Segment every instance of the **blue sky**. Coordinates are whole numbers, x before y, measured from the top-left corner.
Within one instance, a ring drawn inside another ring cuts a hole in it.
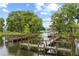
[[[59,8],[64,4],[62,3],[57,3],[59,4],[53,3],[0,3],[0,17],[3,17],[5,20],[7,17],[9,12],[10,14],[11,11],[22,10],[31,10],[35,12],[41,19],[42,17],[44,27],[48,28],[50,24],[51,16],[51,15],[55,13],[58,9]]]

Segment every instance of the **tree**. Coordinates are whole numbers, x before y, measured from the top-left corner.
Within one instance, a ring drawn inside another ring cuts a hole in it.
[[[59,13],[55,13],[52,17],[51,20],[52,18],[52,28],[60,33],[61,32],[62,32],[66,31],[65,24],[63,17],[63,14]]]
[[[61,10],[64,15],[64,17],[66,21],[65,21],[67,24],[67,30],[70,30],[70,32],[74,32],[73,29],[76,29],[77,25],[75,21],[76,18],[78,21],[77,17],[79,12],[77,11],[79,8],[78,9],[78,4],[72,3],[70,4],[65,4],[61,9]]]
[[[3,32],[4,20],[3,18],[0,18],[0,32]]]
[[[9,14],[7,19],[7,23],[8,27],[7,30],[13,32],[31,32],[31,33],[35,32],[39,32],[41,29],[40,28],[44,27],[42,25],[42,21],[34,12],[30,11],[18,10],[19,11],[14,11],[10,13]]]
[[[68,4],[70,3],[66,4],[68,3],[64,4],[53,16],[52,14],[51,20],[52,18],[52,23],[51,28],[55,28],[53,29],[56,30],[60,33],[59,34],[63,32],[63,34],[61,36],[64,34],[65,34],[66,31],[66,33],[70,34],[70,37],[72,37],[71,40],[72,54],[73,55],[75,55],[75,45],[74,32],[76,32],[76,27],[77,29],[78,25],[77,23],[79,23],[79,5],[74,3]],[[76,23],[75,21],[77,18],[78,22]],[[66,38],[67,38],[67,37],[66,36]],[[65,32],[64,32],[64,31],[65,31]]]
[[[76,25],[75,19],[79,20],[78,19],[78,13],[79,15],[78,9],[79,9],[77,4],[74,3],[68,4],[67,3],[63,5],[56,13],[52,15],[51,20],[52,18],[52,22],[51,29],[53,26],[53,29],[57,30],[59,32],[64,32],[62,31],[69,32],[69,30],[72,34],[74,31],[75,30],[72,30],[77,28],[77,23]]]
[[[25,34],[26,33],[30,33],[30,29],[28,24],[27,24],[24,29]]]

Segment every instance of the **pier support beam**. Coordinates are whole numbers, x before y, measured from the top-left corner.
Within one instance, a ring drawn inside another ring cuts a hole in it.
[[[56,54],[57,56],[58,48],[58,42],[56,42]]]
[[[75,56],[75,47],[76,49],[75,43],[75,39],[72,39],[71,48],[72,52],[71,50],[71,55],[74,56]]]

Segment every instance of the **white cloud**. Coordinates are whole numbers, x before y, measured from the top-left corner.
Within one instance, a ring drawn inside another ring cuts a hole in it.
[[[37,6],[43,6],[45,4],[43,3],[36,3]]]
[[[45,15],[49,13],[46,12],[40,12],[40,14]]]
[[[8,13],[10,12],[5,8],[9,7],[8,6],[7,7],[8,3],[0,3],[0,11],[2,11]]]
[[[44,15],[48,14],[52,11],[57,11],[58,10],[60,6],[58,4],[54,3],[47,3],[49,4],[41,3],[37,3],[35,4],[36,10],[34,11],[39,12],[40,12],[40,14]]]
[[[3,8],[1,7],[6,8],[7,8],[8,3],[0,3],[0,8]]]
[[[51,18],[49,17],[46,18],[46,17],[42,20],[45,22],[50,22]]]
[[[60,6],[55,3],[51,3],[47,5],[43,3],[37,3],[35,4],[37,11],[57,11]]]
[[[44,18],[43,21],[43,25],[45,28],[49,28],[49,26],[51,23],[50,24],[51,18]]]
[[[48,5],[46,9],[46,10],[53,11],[57,11],[60,6],[59,7],[56,3],[52,3]]]
[[[3,12],[9,13],[10,12],[6,9],[2,9]]]
[[[41,7],[44,7],[44,3],[37,3],[35,4],[37,11],[41,11],[43,8]]]

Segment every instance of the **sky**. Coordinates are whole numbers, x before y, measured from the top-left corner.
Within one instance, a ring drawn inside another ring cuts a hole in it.
[[[63,3],[0,3],[0,17],[3,17],[6,21],[6,17],[7,18],[9,13],[13,11],[20,10],[32,10],[32,11],[36,13],[34,14],[37,14],[41,19],[42,17],[43,22],[43,26],[46,28],[49,28],[49,26],[51,23],[50,24],[51,19],[51,15],[58,11],[58,9],[64,5]]]

